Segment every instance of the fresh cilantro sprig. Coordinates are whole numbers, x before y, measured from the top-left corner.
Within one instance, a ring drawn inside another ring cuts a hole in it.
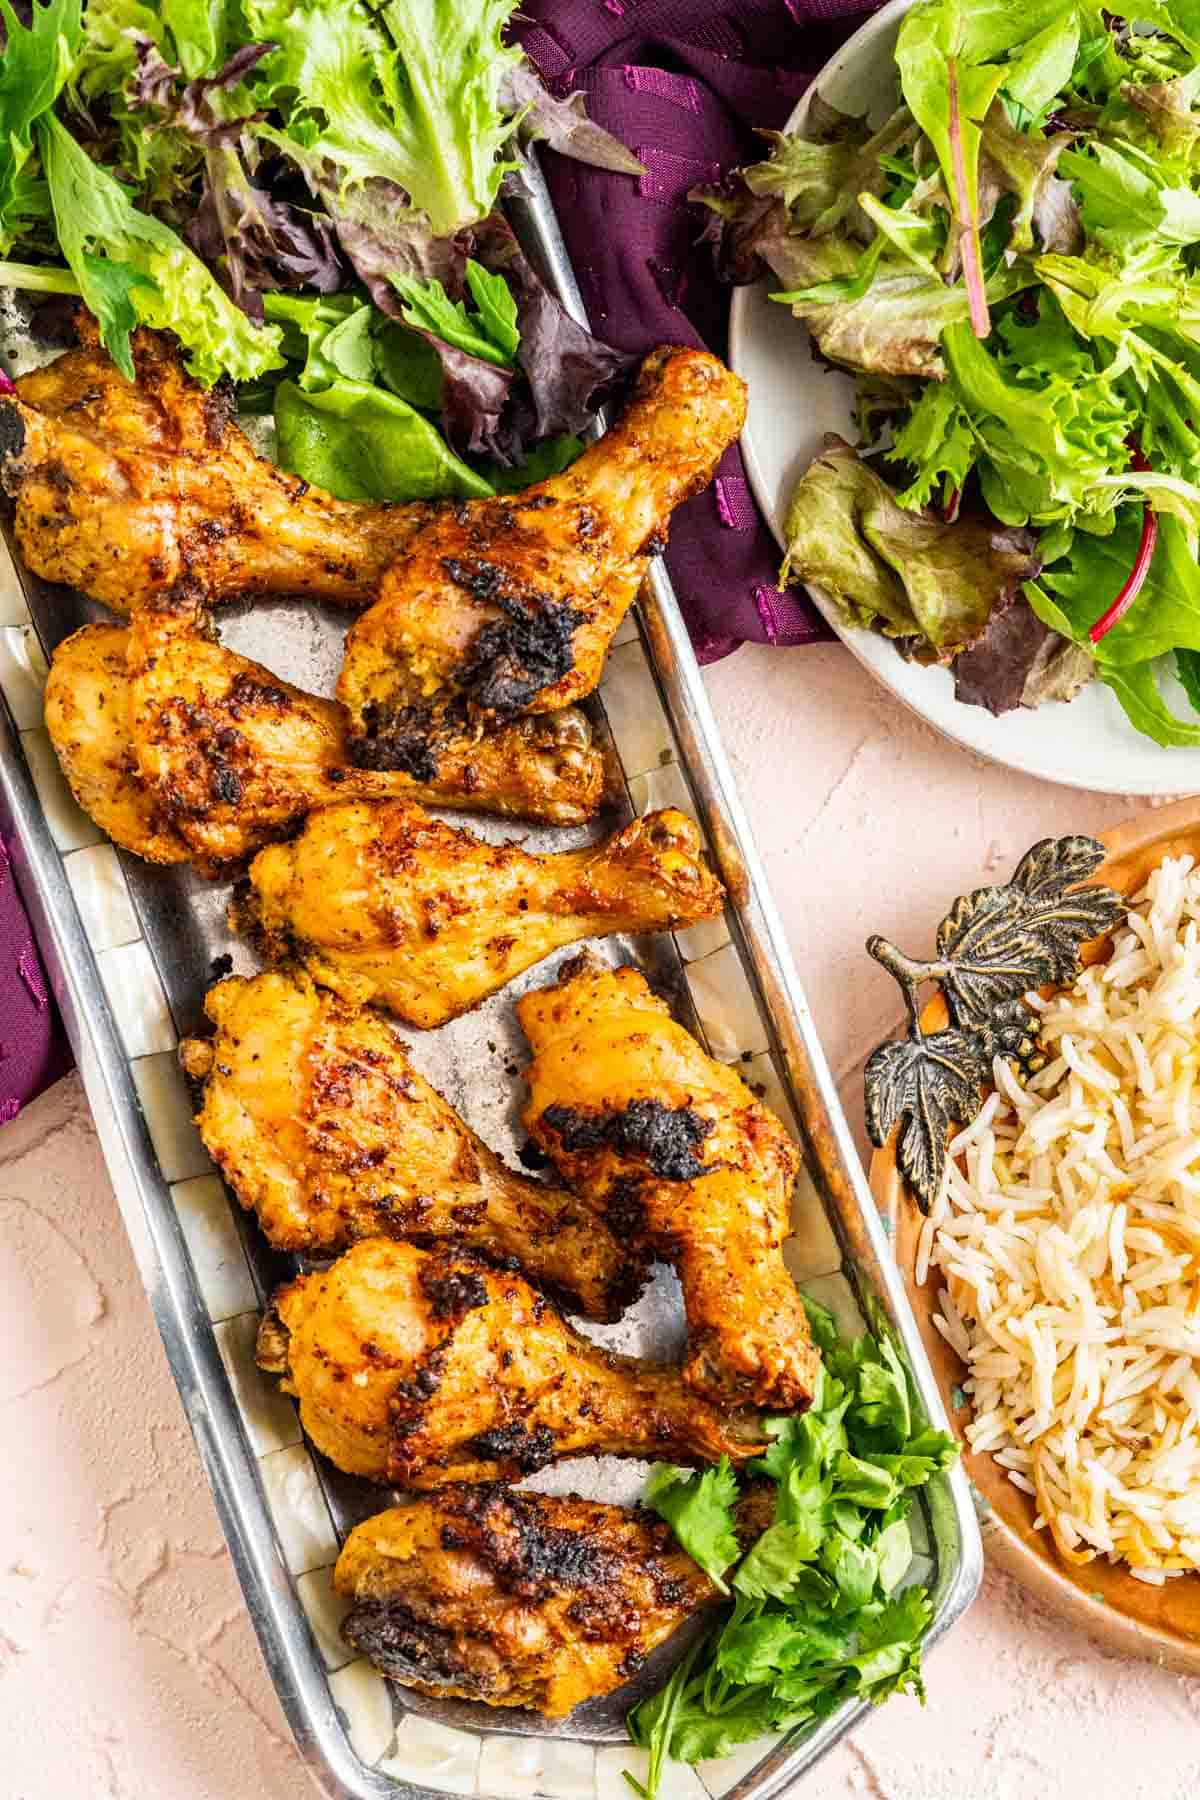
[[[629,1735],[650,1753],[646,1782],[626,1778],[643,1800],[655,1800],[667,1756],[689,1763],[722,1755],[761,1733],[816,1723],[852,1698],[877,1703],[902,1690],[923,1698],[919,1650],[933,1610],[923,1587],[900,1588],[914,1555],[908,1517],[916,1491],[957,1457],[953,1440],[916,1420],[910,1383],[893,1343],[883,1332],[843,1345],[828,1311],[806,1299],[812,1331],[825,1359],[813,1405],[805,1415],[770,1421],[771,1446],[747,1468],[747,1487],[725,1462],[697,1476],[665,1464],[651,1473],[645,1502],[670,1523],[680,1543],[733,1600],[732,1609],[718,1626],[685,1656],[666,1685],[630,1713]],[[739,1506],[746,1493],[764,1481],[773,1484],[773,1519],[739,1557]]]

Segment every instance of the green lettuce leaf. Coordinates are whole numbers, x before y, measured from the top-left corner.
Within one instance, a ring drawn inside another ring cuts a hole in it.
[[[493,490],[485,478],[455,456],[434,426],[405,401],[377,386],[341,379],[319,391],[305,393],[294,381],[281,381],[274,396],[278,457],[281,466],[342,499],[391,501],[490,496]]]
[[[1146,582],[1127,612],[1092,649],[1101,669],[1144,662],[1177,648],[1200,651],[1200,574],[1184,528],[1175,518],[1160,518],[1158,537]],[[1033,602],[1045,622],[1081,643],[1086,642],[1089,629],[1117,596],[1135,562],[1141,533],[1142,509],[1134,504],[1119,508],[1114,532],[1101,538],[1077,533],[1065,558],[1041,571],[1037,587],[1056,602],[1055,618],[1046,618],[1046,609]]]
[[[949,285],[899,259],[880,260],[872,277],[863,280],[860,249],[841,238],[810,239],[774,234],[762,238],[760,252],[788,290],[770,297],[791,307],[795,317],[805,323],[823,356],[853,369],[888,375],[942,379],[947,371],[940,347],[946,328],[969,318],[969,301],[962,283]],[[999,267],[985,285],[989,302],[994,305],[1028,284],[1028,268],[1019,261]],[[854,285],[821,291],[822,283],[848,276]]]
[[[3,28],[4,48],[0,60],[0,256],[5,256],[15,243],[29,239],[47,214],[47,192],[35,169],[34,125],[52,106],[68,80],[81,36],[81,0],[32,0],[29,26],[24,25],[8,0],[0,0],[0,24]]]
[[[315,150],[343,187],[383,181],[399,192],[398,210],[420,216],[436,238],[448,237],[492,211],[506,164],[500,157],[516,123],[500,104],[506,76],[521,63],[520,52],[502,45],[501,32],[515,9],[514,0],[389,0],[375,12],[358,0],[246,0],[245,10],[253,36],[280,46],[261,67],[261,82],[285,103],[286,130],[269,134],[275,145],[307,168]]]
[[[1200,713],[1200,650],[1177,649],[1174,656],[1176,676],[1183,687],[1194,710]]]
[[[1106,249],[1123,254],[1145,248],[1150,242],[1184,246],[1200,239],[1200,197],[1188,185],[1172,183],[1149,155],[1128,144],[1118,147],[1093,136],[1086,151],[1066,150],[1059,159],[1060,170],[1075,186],[1080,197],[1083,227],[1088,236]]]
[[[969,419],[978,444],[984,498],[995,515],[1009,524],[1048,523],[1084,512],[1111,512],[1115,497],[1098,484],[1115,470],[1125,470],[1131,460],[1127,442],[1137,419],[1111,368],[1079,354],[1068,372],[1045,351],[1051,325],[1044,320],[1042,331],[1025,343],[1020,325],[1010,327],[1002,352],[996,356],[963,324],[951,325],[942,338],[955,396]]]
[[[55,116],[47,113],[36,125],[37,141],[50,192],[59,244],[89,309],[97,319],[105,345],[124,374],[134,378],[130,336],[137,323],[175,332],[184,346],[188,370],[208,386],[227,373],[236,381],[248,380],[282,364],[279,329],[255,325],[228,298],[204,265],[166,224],[136,209],[120,183],[91,159]]]
[[[899,505],[894,491],[839,440],[833,440],[809,468],[795,490],[785,524],[787,554],[780,580],[800,579],[823,587],[843,609],[850,623],[880,628],[889,635],[921,638],[940,656],[949,657],[981,632],[993,607],[1020,582],[1032,576],[1037,565],[1029,542],[982,519],[963,517],[952,524],[910,512]]]

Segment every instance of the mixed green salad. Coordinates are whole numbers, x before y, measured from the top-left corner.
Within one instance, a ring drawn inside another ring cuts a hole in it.
[[[921,1425],[907,1374],[884,1327],[845,1344],[830,1313],[806,1297],[804,1302],[823,1363],[813,1404],[805,1415],[769,1421],[772,1442],[765,1456],[748,1464],[746,1490],[727,1463],[701,1474],[658,1464],[648,1483],[645,1502],[670,1523],[681,1544],[732,1600],[724,1616],[680,1661],[668,1683],[629,1715],[630,1736],[649,1750],[648,1779],[626,1778],[643,1800],[654,1800],[667,1756],[690,1763],[722,1756],[749,1739],[816,1723],[853,1699],[879,1703],[897,1691],[923,1696],[919,1649],[933,1612],[928,1590],[912,1581],[914,1549],[909,1520],[917,1491],[957,1457],[952,1438]],[[745,1495],[769,1499],[770,1522],[742,1554],[738,1508]]]
[[[821,358],[857,374],[858,449],[834,440],[801,480],[788,516],[786,573],[824,587],[851,622],[893,636],[904,655],[953,665],[958,698],[999,711],[1069,696],[1094,677],[1110,685],[1135,727],[1163,745],[1200,743],[1200,3],[1185,0],[924,0],[904,16],[896,48],[900,104],[878,128],[814,100],[804,136],[775,134],[769,158],[694,196],[706,202],[723,273],[738,282],[770,269]],[[1168,651],[1185,694],[1171,710],[1158,681]]]
[[[566,466],[604,393],[629,361],[576,325],[543,286],[496,207],[503,182],[532,138],[600,166],[638,173],[637,159],[585,116],[579,97],[553,99],[526,58],[503,37],[516,5],[509,0],[153,0],[0,0],[0,288],[84,301],[114,362],[133,378],[132,332],[141,324],[175,333],[191,373],[204,384],[233,379],[243,412],[274,412],[282,464],[346,499],[489,495]],[[35,309],[48,330],[61,329],[62,301]]]

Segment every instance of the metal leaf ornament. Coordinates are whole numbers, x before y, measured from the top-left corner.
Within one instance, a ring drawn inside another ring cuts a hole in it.
[[[1023,1003],[1023,995],[1044,985],[1065,986],[1078,975],[1082,945],[1111,931],[1128,910],[1122,896],[1103,886],[1082,887],[1106,856],[1104,846],[1088,836],[1043,840],[1026,852],[1006,886],[981,888],[957,900],[938,927],[935,960],[916,962],[878,935],[868,940],[867,951],[895,977],[904,994],[908,1017],[908,1036],[878,1045],[865,1067],[866,1126],[872,1143],[881,1148],[898,1125],[897,1164],[925,1213],[941,1187],[952,1129],[965,1127],[979,1113],[996,1055],[1007,1059],[1024,1079],[1046,1064],[1037,1036],[1037,1015]],[[940,985],[949,1015],[950,1027],[924,1036],[920,1028],[919,988],[930,980]]]

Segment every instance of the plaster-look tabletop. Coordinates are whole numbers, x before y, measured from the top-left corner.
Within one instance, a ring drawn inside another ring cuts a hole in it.
[[[0,1133],[0,1797],[22,1800],[294,1800],[309,1791],[260,1660],[105,1175],[80,1089],[72,1076]],[[987,877],[1003,876],[1037,836],[1099,827],[1130,814],[1133,804],[1046,786],[973,761],[907,715],[838,647],[785,652],[748,648],[707,673],[710,690],[809,997],[852,1118],[859,1118],[862,1058],[897,1020],[896,990],[861,951],[867,932],[880,929],[915,954],[925,947],[942,902]],[[1180,1800],[1200,1793],[1200,1682],[1099,1655],[1083,1638],[1048,1621],[1002,1577],[991,1575],[974,1610],[929,1666],[929,1706],[895,1700],[806,1780],[804,1800],[863,1795],[889,1800]]]

